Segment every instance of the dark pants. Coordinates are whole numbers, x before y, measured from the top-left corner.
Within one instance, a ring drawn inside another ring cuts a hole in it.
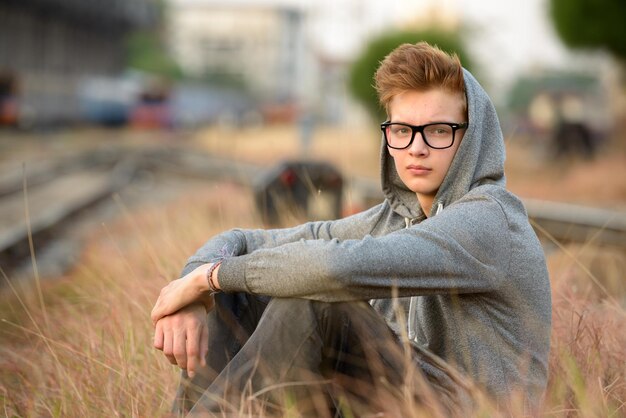
[[[353,414],[359,411],[389,409],[389,402],[397,402],[405,393],[407,380],[425,382],[430,379],[422,379],[419,363],[425,360],[416,357],[416,352],[410,345],[401,343],[382,318],[366,302],[327,303],[298,299],[272,299],[243,294],[217,294],[216,307],[209,315],[209,346],[206,369],[199,371],[192,380],[184,372],[174,405],[174,412],[184,416],[188,411],[192,415],[253,414],[283,414],[286,409],[292,408],[302,414],[324,417],[346,408]],[[432,392],[433,386],[426,383],[419,393]]]

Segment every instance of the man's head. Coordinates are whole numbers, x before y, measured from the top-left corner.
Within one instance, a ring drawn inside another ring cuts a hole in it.
[[[386,110],[389,116],[389,105],[393,97],[402,92],[411,90],[424,91],[436,88],[452,93],[458,93],[462,99],[465,113],[467,108],[462,66],[456,53],[451,55],[425,42],[420,42],[416,44],[403,44],[392,51],[382,62],[375,75],[375,85],[380,103]]]
[[[414,45],[405,44],[398,47],[385,58],[376,73],[375,79],[380,101],[387,111],[389,121],[381,126],[388,148],[389,153],[394,160],[397,173],[406,186],[415,193],[424,212],[428,215],[435,196],[446,175],[464,134],[467,121],[467,106],[462,67],[456,55],[450,55],[426,43],[422,42]]]

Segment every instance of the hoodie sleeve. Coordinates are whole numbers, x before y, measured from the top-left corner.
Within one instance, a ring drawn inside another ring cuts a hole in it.
[[[280,247],[293,242],[315,240],[344,240],[360,238],[372,232],[384,212],[388,212],[387,203],[383,203],[367,210],[348,217],[332,221],[309,222],[292,228],[274,229],[233,229],[220,234],[207,241],[193,256],[189,258],[182,272],[183,276],[202,264],[213,262],[223,259],[251,254],[259,250]]]
[[[341,240],[336,237],[319,237],[300,240],[269,248],[261,248],[249,254],[225,260],[220,269],[219,276],[220,285],[224,291],[240,291],[279,297],[297,297],[334,302],[339,301],[393,297],[392,293],[396,288],[399,296],[451,293],[467,293],[488,292],[499,287],[506,276],[510,255],[510,233],[506,216],[499,203],[488,195],[463,198],[438,215],[415,226],[379,237],[366,236],[362,239]]]

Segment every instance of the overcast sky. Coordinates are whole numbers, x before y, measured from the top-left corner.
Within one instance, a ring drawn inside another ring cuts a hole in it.
[[[495,0],[455,0],[467,21],[477,26],[476,42],[471,45],[482,65],[486,67],[490,77],[505,82],[516,74],[538,69],[554,67],[565,67],[573,58],[573,54],[566,49],[555,33],[548,15],[548,0],[499,1]]]

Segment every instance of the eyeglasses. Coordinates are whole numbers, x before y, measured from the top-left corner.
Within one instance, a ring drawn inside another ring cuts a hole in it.
[[[381,124],[381,128],[388,146],[395,149],[406,149],[411,145],[417,132],[421,134],[423,139],[427,146],[434,149],[444,149],[453,146],[456,131],[460,129],[464,129],[468,127],[470,123],[450,123],[444,122],[434,123],[417,126],[401,123],[385,122]]]

